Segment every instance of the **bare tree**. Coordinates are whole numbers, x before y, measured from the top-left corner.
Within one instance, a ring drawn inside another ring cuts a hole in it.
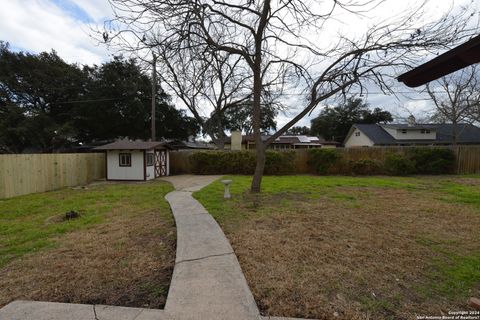
[[[426,84],[426,90],[435,105],[436,111],[433,117],[436,121],[443,122],[448,122],[452,123],[452,133],[453,145],[457,144],[458,138],[461,133],[461,127],[457,124],[464,123],[471,123],[475,121],[475,110],[479,104],[480,83],[478,77],[477,67],[473,65],[469,67],[440,79],[432,83]]]
[[[434,22],[425,22],[426,1],[407,11],[397,13],[391,18],[378,21],[361,35],[352,28],[351,33],[328,32],[330,24],[338,23],[339,13],[351,20],[367,15],[369,11],[386,3],[381,0],[327,0],[323,1],[305,0],[158,0],[110,0],[117,11],[116,21],[127,29],[133,26],[147,31],[159,26],[164,42],[173,43],[179,49],[206,48],[215,54],[221,52],[240,57],[248,68],[251,78],[253,101],[253,124],[256,147],[256,168],[251,187],[251,192],[259,192],[265,164],[266,147],[321,103],[353,90],[363,92],[373,84],[385,93],[392,93],[389,83],[401,68],[411,65],[426,54],[433,53],[467,37],[474,31],[467,28],[472,13],[466,8],[452,11]],[[261,93],[266,83],[274,84],[278,79],[283,93],[287,77],[291,84],[288,88],[291,92],[302,93],[304,99],[299,98],[299,113],[264,142],[261,137]]]
[[[241,58],[225,53],[212,54],[190,50],[170,50],[158,44],[155,48],[159,52],[164,71],[161,76],[163,81],[183,102],[194,116],[201,127],[203,132],[208,135],[219,149],[224,149],[226,135],[225,131],[226,127],[224,114],[227,108],[240,104],[251,96],[251,90],[248,84],[250,78],[241,65]],[[209,111],[209,116],[203,113]]]
[[[130,14],[137,15],[134,20],[141,25],[140,29],[133,24],[126,28],[120,29],[115,32],[103,32],[92,30],[98,34],[102,33],[103,41],[113,46],[119,51],[135,55],[149,65],[148,53],[152,52],[154,56],[158,57],[158,77],[165,87],[175,94],[190,111],[197,121],[205,135],[209,136],[218,149],[224,149],[227,126],[224,115],[227,108],[232,108],[245,102],[252,97],[250,81],[251,77],[246,68],[241,57],[224,52],[211,51],[208,47],[192,43],[187,39],[183,39],[187,43],[168,37],[164,37],[160,29],[155,27],[146,28],[141,22],[141,15],[147,12],[127,9],[119,5],[127,5],[127,1],[119,1],[119,3],[112,2],[113,7],[116,8],[117,13],[126,11]],[[118,21],[126,22],[127,20],[118,16]],[[112,20],[109,24],[112,29]]]

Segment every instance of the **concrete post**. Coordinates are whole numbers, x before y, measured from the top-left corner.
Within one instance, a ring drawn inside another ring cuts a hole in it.
[[[231,197],[231,195],[229,189],[229,185],[231,184],[232,180],[221,180],[221,181],[224,185],[225,186],[224,197],[226,199],[230,199]]]

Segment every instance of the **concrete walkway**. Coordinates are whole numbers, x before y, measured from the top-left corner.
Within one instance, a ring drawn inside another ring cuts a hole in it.
[[[175,266],[165,308],[165,310],[158,310],[109,306],[27,301],[15,301],[0,309],[0,320],[112,320],[187,320],[191,319],[206,320],[220,319],[225,320],[251,320],[266,319],[287,320],[291,318],[265,317],[261,316],[232,248],[218,224],[202,205],[192,197],[192,192],[199,190],[221,176],[199,176],[185,175],[166,177],[162,179],[173,184],[176,190],[167,194],[166,198],[170,205],[176,222],[177,234],[177,249]]]
[[[167,320],[174,319],[166,314],[164,310],[159,310],[140,308],[135,308],[112,306],[63,303],[30,301],[25,301],[17,300],[0,309],[0,320]]]
[[[219,177],[217,176],[202,177],[182,176],[166,178],[175,185],[176,191],[167,194],[166,198],[170,205],[176,222],[177,232],[177,243],[176,264],[174,270],[165,310],[169,314],[175,315],[175,319],[260,319],[260,314],[232,248],[218,224],[199,202],[192,197],[191,191],[198,190]],[[195,184],[189,182],[193,180]]]

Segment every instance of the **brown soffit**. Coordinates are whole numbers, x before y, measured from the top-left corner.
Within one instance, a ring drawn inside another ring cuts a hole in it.
[[[466,42],[448,51],[425,63],[399,76],[397,80],[410,87],[417,87],[471,65],[480,62],[480,34]]]

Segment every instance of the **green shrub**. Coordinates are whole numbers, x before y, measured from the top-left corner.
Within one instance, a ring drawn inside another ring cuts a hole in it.
[[[202,151],[190,154],[189,159],[193,173],[202,175],[211,174],[235,174],[250,175],[254,173],[256,164],[255,151]],[[295,170],[294,157],[295,159],[295,153],[291,151],[281,152],[268,150],[266,153],[265,174],[272,175],[292,174]]]
[[[454,152],[450,149],[444,148],[413,148],[408,151],[408,156],[415,164],[415,172],[421,174],[445,174],[452,173],[454,169],[455,159]]]
[[[384,164],[384,168],[387,174],[394,175],[399,175],[399,176],[412,174],[415,173],[415,162],[408,158],[404,155],[396,153],[393,153],[386,156]]]
[[[265,174],[270,175],[280,175],[293,174],[295,171],[295,151],[285,151],[281,152],[275,151],[270,151],[270,150],[266,152]]]
[[[313,149],[308,149],[308,164],[310,168],[318,174],[324,174],[328,173],[331,168],[338,162],[340,161],[341,156],[336,150],[332,149],[326,149],[317,148]]]
[[[359,159],[361,160],[353,161],[351,164],[351,169],[353,174],[358,175],[372,175],[379,174],[383,173],[382,166],[380,162],[376,160],[366,159]]]

